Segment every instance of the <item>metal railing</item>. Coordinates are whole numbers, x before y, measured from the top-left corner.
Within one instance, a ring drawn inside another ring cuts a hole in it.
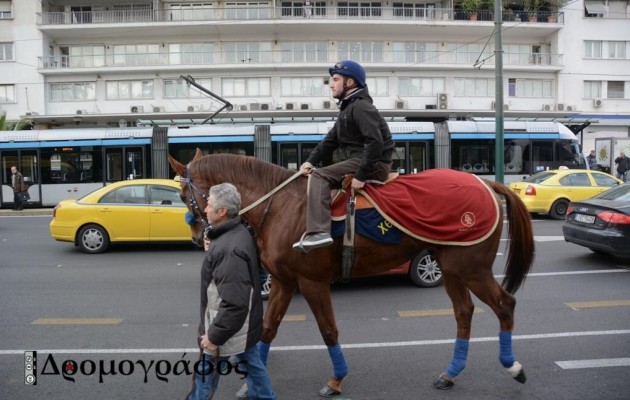
[[[359,6],[345,6],[313,7],[308,14],[303,7],[274,7],[270,6],[248,7],[201,7],[186,9],[156,10],[123,10],[60,12],[46,12],[38,13],[38,24],[45,25],[118,24],[156,22],[165,23],[174,22],[247,20],[289,20],[293,19],[348,20],[398,20],[421,21],[456,21],[470,20],[473,13],[477,15],[477,21],[494,21],[494,12],[489,10],[480,10],[474,13],[450,8],[419,7],[415,8]],[[555,16],[555,22],[564,22],[564,13],[547,13],[513,12],[509,10],[503,12],[503,21],[508,22],[512,21],[521,22],[554,22],[548,20],[548,16]]]
[[[275,65],[298,64],[311,64],[315,62],[333,63],[339,58],[351,58],[363,63],[371,63],[405,65],[441,64],[448,65],[473,65],[476,60],[489,58],[493,55],[491,50],[486,50],[482,55],[478,52],[448,51],[361,51],[351,52],[329,51],[325,52],[317,51],[295,51],[276,50],[272,51],[236,51],[156,53],[126,54],[108,54],[96,56],[61,56],[39,57],[39,68],[46,70],[88,68],[117,68],[155,66],[170,66],[193,65],[222,66],[246,64]],[[505,52],[503,56],[505,66],[562,66],[562,54],[528,52],[524,53]]]

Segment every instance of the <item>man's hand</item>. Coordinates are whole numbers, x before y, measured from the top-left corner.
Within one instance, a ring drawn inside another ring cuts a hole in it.
[[[207,336],[207,334],[205,334],[201,336],[200,347],[205,350],[211,352],[209,353],[215,354],[218,349],[218,346],[210,342]]]
[[[316,168],[309,162],[304,162],[300,167],[300,171],[302,174],[303,175],[309,175]]]
[[[356,178],[353,178],[351,184],[352,191],[353,190],[357,191],[363,188],[365,184],[365,182],[357,180]]]

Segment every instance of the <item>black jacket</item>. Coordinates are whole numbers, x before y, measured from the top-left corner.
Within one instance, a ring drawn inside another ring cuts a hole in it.
[[[240,221],[240,217],[235,217],[208,232],[211,244],[203,263],[201,273],[201,319],[199,334],[207,333],[210,342],[219,346],[221,355],[239,354],[257,344],[262,334],[263,308],[262,304],[257,251],[253,238],[247,229]]]
[[[393,153],[395,145],[387,123],[374,105],[367,87],[354,92],[340,102],[340,112],[334,126],[319,145],[311,153],[307,161],[314,165],[330,160],[334,151],[338,148],[343,152],[346,159],[355,158],[361,158],[361,162],[354,178],[364,182],[366,178],[375,169],[375,165],[380,162],[391,163]]]
[[[614,160],[615,164],[618,164],[617,168],[617,172],[620,173],[624,173],[629,170],[630,170],[630,158],[626,157],[618,157]]]

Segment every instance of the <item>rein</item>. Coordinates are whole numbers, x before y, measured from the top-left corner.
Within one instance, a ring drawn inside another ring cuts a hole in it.
[[[190,177],[189,166],[191,164],[187,164],[186,169],[186,177],[180,177],[180,182],[186,183],[189,191],[189,201],[192,208],[196,210],[201,216],[201,221],[206,228],[210,225],[205,214],[196,200],[193,191],[197,193],[207,202],[208,196],[195,185]],[[240,210],[238,215],[243,215],[259,205],[266,200],[271,198],[277,192],[301,175],[301,171],[297,171],[296,173],[259,199],[245,208]],[[265,210],[265,216],[268,211],[269,205]]]
[[[239,212],[239,216],[246,213],[260,204],[269,198],[274,194],[280,190],[289,183],[301,175],[301,171],[297,171],[297,172],[278,186],[271,191],[247,207],[243,209]]]

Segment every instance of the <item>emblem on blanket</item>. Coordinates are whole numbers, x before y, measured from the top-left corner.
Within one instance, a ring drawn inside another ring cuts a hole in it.
[[[384,243],[395,244],[400,242],[402,237],[401,231],[380,215],[378,211],[373,208],[356,210],[355,223],[355,227],[356,233],[378,242]],[[343,235],[345,230],[345,220],[340,221],[332,221],[331,236],[335,237],[339,237]]]
[[[474,213],[470,212],[465,212],[461,217],[460,222],[461,220],[462,225],[463,225],[468,228],[472,227],[475,223],[475,217]]]

